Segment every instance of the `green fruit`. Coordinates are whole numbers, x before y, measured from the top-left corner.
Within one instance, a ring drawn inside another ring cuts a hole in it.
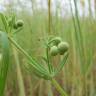
[[[22,20],[18,20],[16,23],[18,27],[22,27],[24,23]]]
[[[56,56],[58,53],[58,48],[56,46],[52,46],[50,49],[50,52],[51,56]]]
[[[67,51],[68,51],[69,46],[68,43],[64,42],[62,42],[58,44],[58,48],[60,55],[62,55]]]
[[[18,28],[17,24],[14,24],[13,27],[14,29],[18,29]]]
[[[55,45],[57,45],[62,41],[60,37],[55,37],[53,43]]]

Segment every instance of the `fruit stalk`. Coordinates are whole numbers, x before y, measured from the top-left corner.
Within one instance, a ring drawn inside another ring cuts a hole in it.
[[[69,96],[67,94],[61,87],[55,79],[52,79],[51,81],[52,83],[60,94],[62,95],[60,96]]]

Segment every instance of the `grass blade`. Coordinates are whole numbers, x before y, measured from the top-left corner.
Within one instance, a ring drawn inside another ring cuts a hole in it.
[[[9,63],[9,56],[10,58],[9,51],[9,44],[7,34],[4,32],[0,32],[1,39],[2,51],[2,63],[0,65],[0,96],[3,96],[5,86],[7,75]]]

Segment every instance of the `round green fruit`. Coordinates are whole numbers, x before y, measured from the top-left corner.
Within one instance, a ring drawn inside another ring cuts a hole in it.
[[[58,44],[58,48],[60,55],[63,55],[67,50],[68,52],[69,44],[65,42],[62,42]]]
[[[62,41],[60,37],[55,37],[53,43],[55,45],[57,45]]]
[[[22,20],[18,20],[16,23],[18,27],[22,27],[24,23]]]
[[[51,56],[56,56],[58,53],[58,48],[56,46],[52,46],[50,49],[50,52]]]

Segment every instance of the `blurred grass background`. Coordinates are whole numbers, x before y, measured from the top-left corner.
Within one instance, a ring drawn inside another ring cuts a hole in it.
[[[93,14],[92,3],[91,5],[92,0],[72,0],[68,0],[68,4],[63,1],[58,0],[51,0],[51,33],[48,33],[48,10],[47,2],[45,5],[44,1],[46,0],[41,0],[39,3],[40,6],[38,8],[36,0],[30,0],[26,1],[20,0],[16,0],[16,2],[12,0],[3,0],[3,2],[0,6],[5,6],[3,7],[7,10],[2,11],[7,15],[12,15],[10,14],[15,13],[18,19],[23,19],[24,21],[24,26],[22,31],[17,34],[16,35],[16,39],[19,44],[31,55],[35,57],[39,62],[43,62],[41,60],[41,56],[44,55],[44,42],[48,36],[52,35],[56,36],[60,36],[64,39],[63,40],[68,42],[70,46],[70,55],[67,63],[60,74],[56,78],[57,80],[60,84],[66,91],[69,95],[70,96],[96,96],[96,44],[96,0],[92,1],[94,2],[94,12]],[[51,85],[49,81],[45,81],[42,79],[36,77],[33,73],[29,74],[26,70],[24,66],[27,62],[25,58],[21,54],[17,52],[17,55],[11,54],[10,58],[12,58],[12,59],[9,70],[6,86],[5,92],[5,96],[23,96],[19,94],[21,93],[20,92],[25,94],[25,96],[60,96],[53,86]],[[54,63],[60,62],[59,61],[60,57],[56,57],[54,61]],[[85,10],[86,2],[87,1],[88,3],[88,11]],[[55,13],[53,10],[53,1],[55,2]],[[82,16],[78,14],[80,14],[80,10],[82,10]],[[62,9],[61,7],[61,3],[63,7]],[[80,3],[81,7],[78,7]],[[43,6],[47,6],[44,9]],[[20,81],[24,81],[22,82],[20,84]],[[19,61],[19,66],[18,64]]]

